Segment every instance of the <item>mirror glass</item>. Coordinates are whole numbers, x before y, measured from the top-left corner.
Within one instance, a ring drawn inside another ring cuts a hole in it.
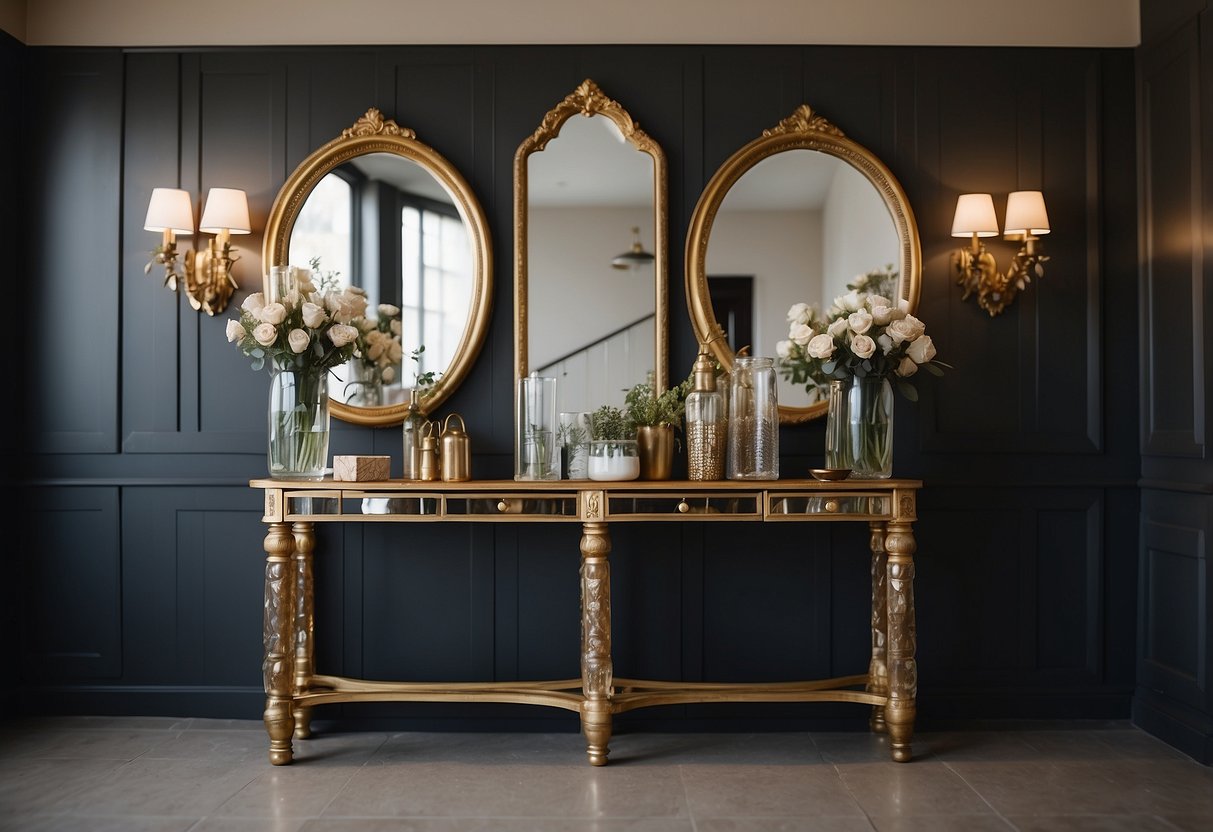
[[[267,225],[264,262],[268,265],[318,266],[319,274],[331,276],[339,285],[360,287],[368,297],[368,326],[375,322],[390,337],[373,339],[380,345],[335,371],[338,378],[329,380],[332,415],[361,424],[383,425],[401,422],[408,409],[409,393],[419,376],[432,373],[435,380],[421,400],[422,411],[431,412],[452,393],[469,369],[486,335],[492,287],[487,222],[466,181],[440,154],[417,140],[413,131],[400,127],[373,109],[339,137],[316,151],[297,168],[277,195]]]
[[[520,377],[532,372],[555,378],[559,411],[592,411],[604,403],[622,407],[625,389],[646,381],[663,390],[666,384],[666,340],[665,171],[662,150],[635,125],[625,111],[588,81],[545,117],[539,130],[520,147],[516,159],[516,371]]]
[[[720,363],[729,369],[736,351],[748,346],[751,355],[776,356],[778,343],[788,338],[788,310],[796,303],[809,303],[821,315],[854,285],[879,295],[906,300],[912,311],[917,305],[921,264],[917,226],[904,191],[884,163],[804,105],[791,116],[733,154],[709,181],[696,207],[688,238],[686,288],[696,337],[709,344]],[[778,392],[782,422],[796,422],[825,415],[826,402],[817,395],[780,377]]]

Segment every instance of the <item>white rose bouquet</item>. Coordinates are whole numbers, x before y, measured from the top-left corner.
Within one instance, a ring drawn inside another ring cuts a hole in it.
[[[354,356],[357,372],[353,380],[346,384],[348,399],[361,395],[364,397],[385,385],[391,385],[399,376],[403,354],[401,340],[401,309],[394,304],[378,304],[375,317],[364,315],[357,318],[351,323],[358,331]],[[351,290],[365,297],[363,290],[355,288]]]
[[[264,293],[253,293],[242,303],[240,319],[227,321],[227,338],[252,359],[252,370],[262,370],[268,359],[276,369],[304,370],[309,369],[326,370],[343,363],[357,353],[360,330],[352,323],[364,315],[367,302],[365,297],[349,289],[340,289],[326,279],[315,285],[311,270],[292,267],[292,287],[282,299],[267,303]]]
[[[907,381],[921,367],[938,376],[947,365],[934,360],[936,349],[922,322],[907,312],[909,303],[855,287],[895,287],[896,275],[890,268],[857,277],[846,294],[836,298],[823,317],[810,306],[802,303],[794,304],[788,312],[789,337],[776,345],[779,373],[793,384],[803,384],[817,399],[825,396],[831,379],[846,379],[850,377],[892,377],[898,389],[910,400],[917,400],[916,389]]]

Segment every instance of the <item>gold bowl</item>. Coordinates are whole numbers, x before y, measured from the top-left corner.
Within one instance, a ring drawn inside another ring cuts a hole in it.
[[[851,472],[851,468],[815,468],[809,470],[812,477],[818,480],[825,481],[837,481],[846,479]]]

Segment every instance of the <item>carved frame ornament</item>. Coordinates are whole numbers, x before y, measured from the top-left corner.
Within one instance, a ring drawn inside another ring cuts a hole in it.
[[[705,187],[694,210],[686,244],[686,267],[685,287],[690,315],[697,338],[708,345],[726,371],[731,370],[734,356],[713,310],[707,282],[706,254],[713,223],[729,190],[748,171],[767,157],[790,150],[805,149],[826,153],[848,163],[864,175],[878,192],[889,212],[900,242],[901,296],[907,299],[912,310],[917,307],[921,286],[922,257],[917,225],[905,191],[886,165],[866,148],[845,136],[842,130],[807,105],[802,104],[790,115],[738,150],[723,163]],[[780,420],[785,423],[797,423],[824,416],[828,407],[827,400],[805,407],[779,406]]]
[[[528,224],[527,177],[529,155],[543,150],[550,141],[558,136],[564,123],[577,114],[586,117],[601,115],[610,119],[617,127],[628,144],[651,157],[653,162],[655,325],[654,361],[656,391],[664,391],[668,385],[668,242],[667,163],[662,147],[643,131],[618,101],[610,98],[590,79],[586,79],[544,116],[538,128],[518,146],[514,161],[514,248],[515,306],[514,329],[515,353],[515,378],[522,378],[528,375],[528,261],[527,256]]]
[[[291,233],[304,202],[321,179],[341,164],[356,157],[374,153],[385,153],[403,157],[419,165],[437,180],[449,194],[466,228],[470,246],[473,284],[470,310],[453,360],[427,395],[421,399],[421,409],[426,413],[434,411],[452,394],[469,372],[486,338],[493,294],[491,243],[486,217],[469,184],[456,168],[437,151],[417,139],[416,132],[384,117],[378,109],[372,107],[350,127],[305,158],[284,183],[276,196],[267,221],[263,246],[263,262],[267,281],[270,265],[287,265]],[[401,423],[408,410],[407,403],[377,407],[357,407],[332,397],[329,410],[334,417],[358,424],[383,426]]]

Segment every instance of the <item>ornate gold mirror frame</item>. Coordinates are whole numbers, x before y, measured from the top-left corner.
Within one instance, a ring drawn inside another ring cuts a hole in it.
[[[427,395],[421,398],[422,411],[432,412],[455,391],[469,371],[486,337],[492,296],[492,272],[490,238],[484,213],[468,183],[446,158],[416,138],[416,132],[383,117],[378,109],[372,108],[337,138],[322,146],[300,163],[281,188],[270,211],[264,238],[263,257],[267,284],[270,265],[288,265],[291,234],[302,207],[318,182],[340,164],[356,157],[374,153],[392,154],[414,162],[436,179],[449,195],[467,232],[472,268],[471,302],[463,332],[451,362]],[[376,407],[359,407],[331,398],[330,411],[335,417],[358,424],[383,426],[400,423],[407,412],[407,403]]]
[[[714,221],[728,192],[746,172],[763,160],[776,154],[798,149],[813,150],[838,158],[855,168],[873,185],[887,208],[899,242],[899,295],[908,301],[912,312],[917,307],[921,276],[921,251],[916,221],[904,190],[884,163],[864,147],[845,137],[843,132],[806,105],[801,105],[787,118],[738,150],[718,169],[706,186],[694,210],[686,246],[687,267],[685,285],[689,309],[696,337],[709,346],[725,370],[731,370],[735,356],[713,311],[706,270],[707,249]],[[825,415],[829,402],[821,401],[804,407],[779,406],[781,422],[790,423],[806,421]],[[754,354],[769,354],[758,348]]]
[[[576,114],[586,117],[599,115],[610,119],[628,144],[651,157],[653,166],[653,216],[654,254],[653,267],[655,304],[654,375],[653,383],[656,391],[663,391],[668,386],[668,303],[667,226],[668,220],[666,159],[661,146],[644,132],[620,104],[606,96],[592,80],[587,79],[543,117],[541,124],[517,149],[514,162],[515,342],[515,377],[522,378],[528,376],[528,159],[560,134],[561,126]]]

